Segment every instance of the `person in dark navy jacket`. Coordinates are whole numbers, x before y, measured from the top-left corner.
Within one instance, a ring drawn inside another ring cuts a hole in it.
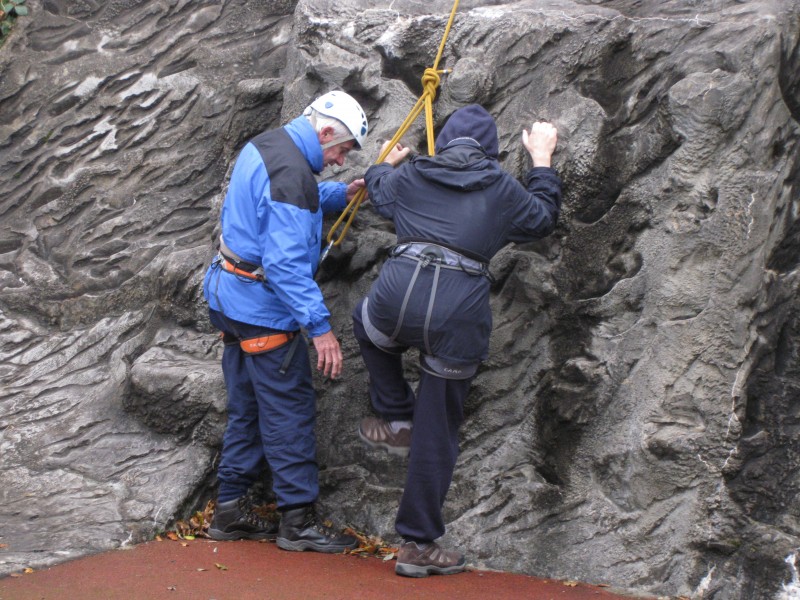
[[[415,577],[463,572],[466,560],[461,552],[443,549],[434,541],[445,533],[442,510],[458,454],[458,430],[463,418],[464,401],[479,363],[487,358],[492,321],[489,300],[491,277],[488,267],[491,258],[510,242],[522,243],[546,236],[554,230],[560,209],[562,183],[550,163],[557,139],[556,127],[546,122],[535,122],[521,139],[533,162],[524,187],[498,165],[498,133],[492,116],[482,106],[470,105],[453,112],[436,139],[436,156],[418,156],[396,168],[410,152],[398,144],[381,164],[370,167],[364,176],[374,210],[394,223],[398,240],[368,294],[353,310],[354,332],[369,374],[369,395],[377,417],[364,418],[357,433],[369,446],[409,457],[407,478],[396,518],[396,530],[403,539],[396,565],[397,574]],[[415,392],[403,376],[402,354],[411,347],[419,349],[421,373]]]
[[[221,214],[220,252],[205,274],[204,289],[212,324],[222,332],[225,343],[222,364],[228,396],[226,429],[218,472],[219,489],[215,514],[208,533],[214,539],[276,539],[281,549],[338,552],[357,546],[356,537],[339,534],[321,524],[314,507],[318,494],[315,428],[315,398],[307,344],[300,330],[305,329],[317,352],[317,367],[325,376],[338,377],[342,368],[342,353],[329,321],[330,315],[314,277],[320,255],[323,213],[341,210],[364,184],[363,178],[350,183],[317,182],[315,176],[329,165],[342,165],[349,151],[362,146],[368,129],[366,116],[357,101],[344,92],[334,91],[317,98],[302,114],[281,128],[263,132],[246,144],[235,162]],[[265,459],[271,471],[280,518],[280,526],[258,517],[248,499],[248,491],[255,482]]]

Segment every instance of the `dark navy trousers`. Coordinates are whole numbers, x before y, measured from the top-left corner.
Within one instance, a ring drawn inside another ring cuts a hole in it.
[[[442,509],[452,478],[459,450],[458,431],[463,419],[463,408],[472,380],[450,380],[435,376],[421,370],[420,379],[415,395],[404,376],[402,366],[402,352],[389,353],[374,345],[366,334],[361,317],[361,302],[353,312],[354,332],[369,374],[369,392],[372,405],[376,413],[385,420],[413,420],[412,436],[406,481],[395,522],[397,533],[405,539],[423,542],[432,541],[442,536],[445,531]]]
[[[236,344],[225,346],[222,365],[227,392],[227,424],[223,439],[223,448],[218,473],[220,502],[243,496],[256,481],[265,459],[271,470],[278,507],[313,503],[318,497],[318,472],[315,431],[316,405],[307,343],[301,334],[285,375],[279,372],[292,343],[262,354],[247,354]],[[211,308],[210,322],[221,331],[244,337],[258,337],[275,331],[229,319]]]

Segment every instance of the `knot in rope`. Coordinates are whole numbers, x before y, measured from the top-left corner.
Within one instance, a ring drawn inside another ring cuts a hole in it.
[[[431,100],[435,99],[440,80],[439,72],[433,68],[426,68],[421,80],[425,95],[429,96]]]
[[[459,0],[455,0],[432,67],[425,69],[422,79],[423,93],[390,142],[386,144],[375,164],[382,162],[396,145],[419,114],[424,110],[428,148],[428,153],[433,157],[435,150],[433,115],[433,104],[440,81],[440,74],[449,73],[451,69],[438,70],[438,66],[443,53],[446,41],[457,11]],[[327,238],[328,244],[321,256],[320,263],[323,261],[332,247],[341,243],[355,216],[362,201],[366,195],[366,189],[362,188],[358,191],[329,231]],[[335,238],[336,231],[342,226],[340,234]]]

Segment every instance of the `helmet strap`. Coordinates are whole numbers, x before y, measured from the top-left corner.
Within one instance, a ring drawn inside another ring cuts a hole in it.
[[[351,135],[346,135],[338,138],[335,138],[331,141],[321,145],[323,150],[342,143],[351,140],[356,139]]]

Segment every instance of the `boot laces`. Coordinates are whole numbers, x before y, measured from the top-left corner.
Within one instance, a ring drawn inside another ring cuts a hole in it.
[[[321,522],[319,518],[314,512],[308,514],[307,520],[304,527],[313,529],[326,536],[334,536],[335,534],[332,528],[328,527]]]
[[[259,529],[267,529],[272,525],[267,520],[260,516],[254,511],[254,507],[249,499],[245,497],[240,498],[239,507],[244,516],[246,522],[251,525]]]

